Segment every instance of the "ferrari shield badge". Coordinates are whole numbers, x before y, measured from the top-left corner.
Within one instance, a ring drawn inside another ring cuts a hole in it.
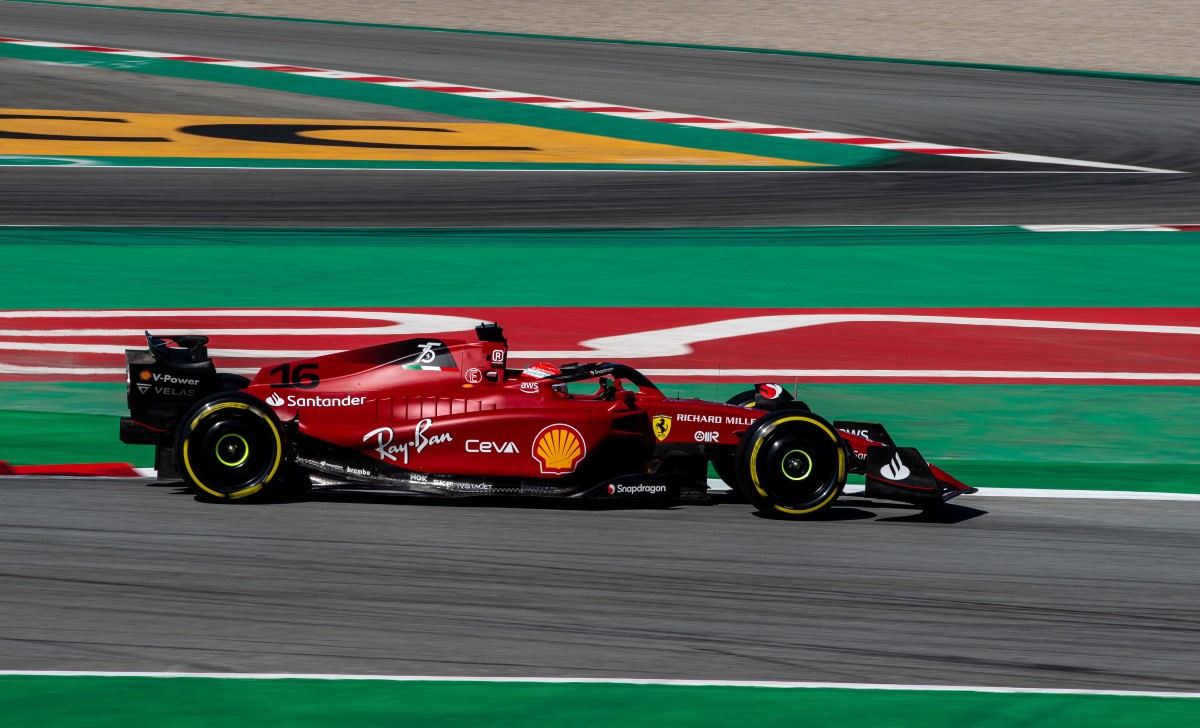
[[[658,441],[664,441],[669,435],[671,429],[672,423],[671,417],[662,415],[654,416],[652,420],[653,431],[655,436]]]

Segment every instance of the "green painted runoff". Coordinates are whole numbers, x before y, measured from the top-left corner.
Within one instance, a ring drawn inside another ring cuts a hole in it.
[[[1200,440],[1200,426],[1193,414],[1200,409],[1200,388],[1157,386],[807,384],[796,394],[829,419],[853,419],[883,422],[898,443],[918,447],[924,455],[970,485],[985,487],[1024,487],[1200,493],[1200,456],[1193,444]],[[153,465],[152,447],[124,445],[117,440],[118,419],[124,406],[125,390],[121,384],[0,382],[0,459],[16,464],[127,462],[143,468]],[[745,388],[745,384],[664,384],[668,395],[722,400]]]
[[[299,229],[0,227],[0,309],[158,307],[186,304],[190,307],[520,306],[821,307],[1194,307],[1200,271],[1200,247],[1191,233],[1129,232],[1033,233],[1014,227],[896,227],[634,229]]]
[[[746,687],[599,684],[484,683],[478,682],[281,679],[265,680],[205,678],[95,677],[0,675],[0,712],[11,725],[83,728],[188,728],[218,725],[338,726],[344,728],[480,725],[531,728],[572,725],[594,728],[679,725],[694,728],[725,728],[730,725],[806,727],[885,726],[932,728],[1009,728],[1013,726],[1067,728],[1141,728],[1200,724],[1200,699],[1101,695]]]

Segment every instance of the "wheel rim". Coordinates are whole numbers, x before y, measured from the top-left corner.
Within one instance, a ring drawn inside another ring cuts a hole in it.
[[[781,462],[781,469],[785,477],[793,481],[804,481],[813,471],[813,460],[804,450],[795,449],[785,454]]]
[[[243,464],[248,460],[250,453],[250,445],[243,436],[233,433],[227,433],[219,438],[216,444],[216,451],[215,455],[219,463],[227,467],[235,468]]]

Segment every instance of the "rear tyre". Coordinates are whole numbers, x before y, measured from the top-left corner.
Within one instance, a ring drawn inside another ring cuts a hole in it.
[[[222,372],[217,375],[222,391],[239,391],[249,386],[251,381],[248,377],[240,375],[226,372]]]
[[[176,449],[180,474],[190,489],[203,500],[240,502],[261,499],[280,490],[284,479],[284,439],[281,425],[272,411],[254,398],[236,393],[222,393],[198,402],[183,419],[178,430]]]
[[[846,451],[832,424],[809,412],[797,409],[784,409],[762,418],[752,425],[738,447],[735,464],[739,487],[743,495],[765,515],[782,518],[804,518],[816,516],[832,506],[844,487],[847,471]]]

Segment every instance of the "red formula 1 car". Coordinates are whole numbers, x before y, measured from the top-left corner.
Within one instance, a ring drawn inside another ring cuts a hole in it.
[[[507,368],[508,346],[499,325],[477,326],[477,341],[417,338],[262,368],[252,380],[215,370],[202,336],[148,337],[149,349],[127,350],[129,417],[121,420],[122,442],[155,445],[159,478],[180,478],[203,500],[238,502],[279,494],[293,488],[442,497],[497,496],[569,498],[705,500],[708,496],[708,465],[763,513],[781,517],[806,517],[825,511],[840,496],[849,473],[866,475],[867,496],[902,501],[926,508],[973,490],[927,462],[914,448],[897,448],[881,425],[861,422],[828,422],[775,384],[762,384],[723,403],[667,397],[642,373],[618,363],[539,364],[523,369]],[[580,382],[592,382],[587,393],[578,392]]]

